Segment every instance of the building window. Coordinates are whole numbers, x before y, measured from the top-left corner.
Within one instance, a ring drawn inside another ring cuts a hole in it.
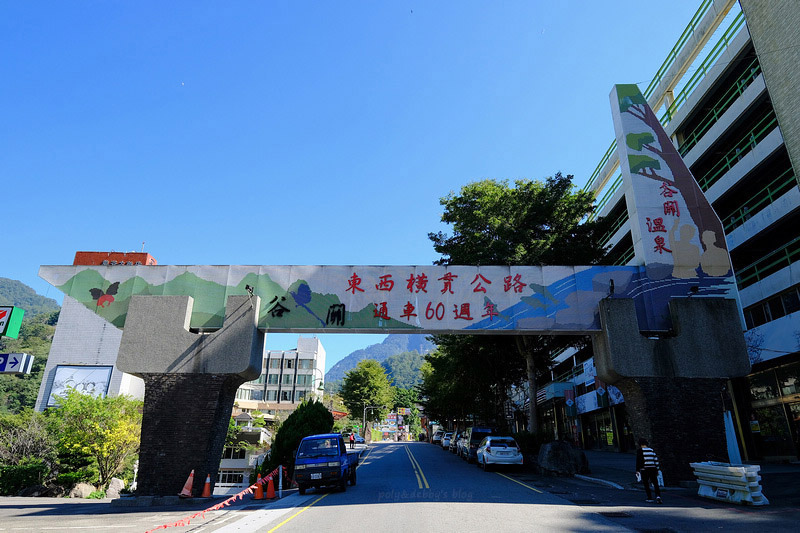
[[[311,369],[313,366],[313,360],[311,359],[299,359],[298,364],[298,368],[301,369]]]
[[[276,401],[277,399],[277,390],[267,390],[266,399],[268,401]]]
[[[242,484],[244,480],[244,471],[226,470],[219,470],[217,477],[217,484]]]
[[[283,390],[285,391],[281,391],[281,401],[291,401],[291,391],[289,391]]]
[[[282,384],[287,385],[291,385],[293,380],[293,375],[291,374],[284,374],[282,378]]]
[[[295,402],[301,402],[305,396],[307,391],[296,391],[295,394]]]
[[[231,447],[225,447],[223,451],[222,459],[245,459],[246,450],[242,449],[238,449]]]
[[[279,381],[279,375],[277,374],[269,374],[268,377],[268,384],[273,385],[277,385]]]
[[[294,359],[286,359],[285,361],[285,365],[284,365],[286,369],[290,369],[294,368],[294,363],[295,363]]]
[[[297,385],[306,386],[312,384],[313,378],[311,375],[306,375],[301,374],[297,375]]]
[[[778,398],[779,394],[777,379],[773,370],[757,373],[748,377],[751,396],[753,400],[762,400]]]
[[[273,369],[276,369],[281,367],[281,359],[279,358],[271,358],[269,367]]]
[[[236,393],[236,398],[242,400],[249,400],[250,398],[250,392],[252,392],[248,389],[238,389]]]
[[[264,397],[264,395],[263,390],[251,390],[251,400],[258,401],[263,401]]]
[[[782,396],[788,396],[800,393],[800,362],[777,368],[776,373]]]

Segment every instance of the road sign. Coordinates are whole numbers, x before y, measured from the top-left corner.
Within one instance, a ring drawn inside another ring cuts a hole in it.
[[[13,306],[4,306],[0,308],[0,336],[5,336],[16,339],[18,336],[24,314],[24,310]]]
[[[31,371],[34,357],[25,353],[7,353],[5,354],[0,354],[0,373],[29,374]]]

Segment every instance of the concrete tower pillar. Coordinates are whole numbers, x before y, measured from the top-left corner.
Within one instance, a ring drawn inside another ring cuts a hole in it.
[[[659,455],[667,484],[694,478],[689,463],[711,460],[728,461],[723,414],[722,391],[727,379],[748,374],[750,366],[738,311],[735,301],[721,298],[676,298],[669,301],[673,330],[666,334],[647,337],[638,330],[634,300],[606,298],[599,303],[601,332],[593,337],[597,377],[621,389],[635,439],[646,438]]]
[[[207,334],[195,334],[188,330],[194,300],[188,296],[153,296],[133,295],[131,299],[121,343],[117,365],[123,371],[141,377],[145,382],[145,391],[137,494],[145,496],[164,496],[179,494],[190,472],[194,470],[194,494],[200,495],[207,475],[215,479],[219,466],[236,392],[240,384],[256,378],[260,374],[263,348],[263,336],[257,329],[257,313],[260,303],[259,297],[235,296],[228,297],[224,322],[220,330]]]

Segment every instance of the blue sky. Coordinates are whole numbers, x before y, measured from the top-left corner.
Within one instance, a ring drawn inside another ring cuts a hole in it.
[[[77,250],[146,250],[162,264],[429,264],[437,258],[426,233],[441,230],[439,198],[471,181],[487,178],[544,178],[561,170],[583,185],[614,136],[608,97],[614,83],[637,83],[644,89],[698,7],[699,2],[567,1],[506,2],[180,2],[5,2],[0,5],[0,94],[4,107],[0,139],[0,174],[5,224],[0,276],[17,279],[60,302],[61,294],[37,276],[39,264],[70,264]],[[381,340],[383,336],[325,335],[328,367],[352,351]],[[267,342],[272,349],[293,348],[297,335],[272,335]]]

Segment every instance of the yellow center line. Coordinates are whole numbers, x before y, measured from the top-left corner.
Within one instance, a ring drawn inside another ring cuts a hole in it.
[[[423,485],[418,471],[416,466],[406,446],[406,451],[408,455],[412,465],[412,470],[413,470],[417,480],[418,486],[418,488],[422,489]]]
[[[293,515],[283,521],[267,532],[269,533],[275,531],[296,517],[300,514],[305,511],[330,494],[331,493],[326,493],[321,496],[309,504]]]
[[[430,487],[424,474],[421,467],[411,451],[410,452],[410,448],[407,444],[405,447],[416,473],[418,472],[418,477],[421,477],[422,481],[422,484],[420,484],[419,488],[426,488],[430,488]]]
[[[357,469],[362,466],[364,460],[365,461],[367,459],[370,454],[372,450],[372,448],[369,448],[367,453],[364,457],[359,459],[359,463],[356,468]]]
[[[526,484],[513,478],[503,474],[499,472],[495,472],[496,474],[501,476],[514,482],[528,489],[538,493],[542,493],[544,492],[540,490]]]

